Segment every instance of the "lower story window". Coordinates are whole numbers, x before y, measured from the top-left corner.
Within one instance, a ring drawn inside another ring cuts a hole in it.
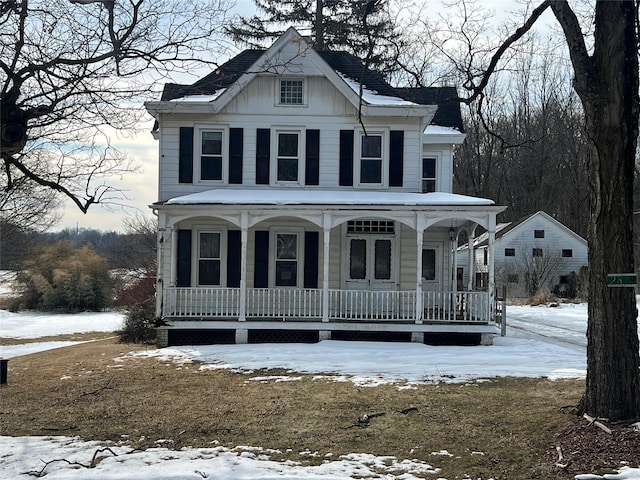
[[[298,272],[298,234],[294,233],[276,233],[276,250],[275,273],[275,286],[297,286]]]
[[[221,236],[219,232],[199,232],[198,270],[198,285],[220,285],[220,264],[221,260],[220,255],[221,250],[220,245]]]
[[[422,278],[425,280],[432,281],[436,279],[436,249],[423,249],[422,256]]]

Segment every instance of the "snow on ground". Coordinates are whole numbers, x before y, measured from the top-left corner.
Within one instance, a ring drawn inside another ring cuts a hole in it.
[[[382,383],[397,382],[404,386],[422,382],[453,381],[463,382],[493,376],[548,377],[552,379],[585,377],[585,357],[586,305],[563,304],[559,307],[509,306],[507,310],[509,329],[506,337],[496,337],[493,346],[462,347],[448,346],[434,347],[418,344],[323,341],[317,344],[291,344],[225,345],[170,348],[129,354],[133,356],[149,355],[181,362],[202,361],[203,368],[227,368],[245,371],[267,368],[283,368],[291,371],[335,375],[336,380],[372,386]],[[47,479],[197,479],[208,478],[231,479],[306,479],[343,480],[368,477],[403,480],[427,477],[437,479],[438,470],[425,463],[356,453],[340,458],[327,458],[321,466],[307,467],[291,462],[279,462],[269,459],[274,452],[255,447],[240,447],[230,450],[214,445],[209,449],[189,449],[174,451],[162,447],[131,453],[126,447],[114,445],[104,452],[105,459],[94,468],[87,469],[59,460],[46,466]],[[88,465],[99,444],[68,437],[0,437],[0,478],[30,478],[30,472],[40,471],[48,460],[65,459]],[[0,311],[0,337],[25,338],[91,331],[110,331],[120,328],[122,315],[111,313],[68,315],[12,314]],[[615,475],[604,476],[584,475],[580,479],[640,479],[640,468],[624,468]],[[259,381],[296,381],[292,378],[264,376]],[[301,452],[302,457],[314,452]],[[433,463],[437,465],[437,451]]]
[[[24,312],[15,313],[0,310],[0,338],[25,339],[30,341],[23,344],[11,345],[0,345],[0,357],[8,358],[71,345],[78,343],[73,341],[61,342],[52,341],[44,342],[32,341],[39,338],[67,334],[94,332],[113,332],[122,328],[124,316],[119,312],[87,312],[75,314],[67,314]]]

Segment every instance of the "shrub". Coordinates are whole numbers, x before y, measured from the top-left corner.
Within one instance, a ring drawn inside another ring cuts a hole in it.
[[[119,333],[120,341],[124,342],[139,343],[153,343],[155,339],[155,279],[152,277],[143,277],[134,282],[119,293],[114,302],[118,306],[125,307],[127,311],[123,328]]]
[[[25,264],[25,269],[16,276],[17,296],[14,309],[33,309],[49,311],[60,310],[69,312],[88,311],[99,311],[111,305],[113,282],[106,259],[95,252],[88,246],[76,249],[66,240],[53,245],[41,247],[41,251],[27,260]]]

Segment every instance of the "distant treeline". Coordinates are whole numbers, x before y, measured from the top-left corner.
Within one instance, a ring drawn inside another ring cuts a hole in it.
[[[148,231],[125,233],[92,229],[65,229],[58,232],[43,232],[27,231],[5,223],[0,223],[0,270],[20,270],[26,259],[35,253],[45,245],[52,245],[64,240],[69,241],[76,248],[88,246],[97,253],[106,258],[111,269],[123,268],[132,269],[149,267],[149,262],[155,261],[155,233]]]

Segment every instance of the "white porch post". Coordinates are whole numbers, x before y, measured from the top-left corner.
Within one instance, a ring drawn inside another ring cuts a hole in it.
[[[468,266],[467,264],[469,278],[468,279],[467,289],[471,291],[473,290],[475,270],[475,248],[474,244],[475,240],[475,232],[476,226],[471,224],[468,228]]]
[[[248,229],[248,212],[244,211],[240,215],[241,237],[241,254],[240,289],[239,321],[246,321],[246,305],[247,289],[246,285],[247,267],[247,251]]]
[[[174,224],[170,228],[171,244],[170,267],[170,286],[176,286],[177,266],[178,230]]]
[[[495,214],[489,216],[488,229],[488,277],[489,317],[488,321],[491,322],[494,318],[494,297],[495,289],[494,266],[494,251],[495,243],[496,221]]]
[[[422,287],[423,273],[422,269],[423,263],[423,243],[425,224],[424,215],[418,214],[416,220],[416,232],[417,252],[416,299],[416,307],[415,324],[423,324],[423,302]]]
[[[458,293],[457,270],[457,252],[458,238],[459,230],[453,233],[453,238],[450,243],[451,251],[452,273],[452,279],[451,277],[452,285],[452,290],[454,293]]]
[[[156,277],[156,287],[157,297],[155,314],[156,318],[162,318],[164,306],[163,304],[164,300],[164,256],[165,236],[167,236],[166,221],[166,214],[163,213],[158,215],[158,228],[156,242],[156,250],[157,248],[156,257],[157,266]]]
[[[322,322],[329,322],[329,263],[330,241],[331,222],[332,218],[330,213],[324,213],[323,216],[323,282],[322,305]]]

